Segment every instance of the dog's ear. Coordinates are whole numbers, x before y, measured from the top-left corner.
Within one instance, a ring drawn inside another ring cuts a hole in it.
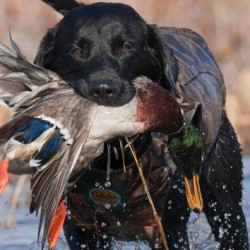
[[[156,26],[152,25],[148,25],[148,45],[150,54],[156,64],[161,70],[161,79],[160,79],[162,86],[171,91],[177,96],[179,96],[178,91],[176,87],[176,83],[178,74],[178,66],[177,61],[170,49],[165,45],[164,44],[164,48],[159,34]]]
[[[41,43],[39,47],[39,49],[34,61],[35,64],[41,67],[49,69],[49,66],[52,58],[53,58],[54,40],[55,36],[56,28],[53,28],[52,30],[51,28],[43,38]]]
[[[70,11],[74,8],[78,7],[84,4],[81,4],[74,0],[41,0],[46,3],[52,7],[57,11],[63,15]]]

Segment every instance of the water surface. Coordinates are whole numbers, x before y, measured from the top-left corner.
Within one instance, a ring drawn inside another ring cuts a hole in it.
[[[38,219],[34,215],[30,215],[27,208],[24,206],[20,206],[15,212],[15,222],[13,226],[7,229],[0,226],[0,250],[40,250],[36,242],[37,237]],[[189,236],[191,243],[191,250],[216,250],[216,244],[213,239],[210,229],[203,214],[199,215],[192,214],[188,226]],[[250,156],[244,159],[244,192],[243,206],[246,217],[248,228],[250,228]],[[9,204],[5,197],[0,199],[0,222],[6,219],[8,214],[9,208]],[[69,250],[65,241],[65,240],[62,234],[55,249],[58,250]],[[121,249],[126,250],[130,250],[135,249],[136,242],[129,242]],[[139,246],[141,250],[146,250],[151,249],[143,243]]]

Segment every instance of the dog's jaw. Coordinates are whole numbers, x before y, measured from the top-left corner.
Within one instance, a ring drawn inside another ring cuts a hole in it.
[[[99,156],[103,151],[104,143],[112,138],[126,136],[131,136],[151,131],[157,131],[164,132],[168,134],[174,134],[179,132],[183,126],[183,115],[180,106],[170,93],[157,84],[145,77],[139,77],[132,82],[136,89],[136,94],[132,100],[123,106],[116,107],[98,106],[98,108],[87,139],[82,151],[81,154],[85,156],[83,161],[85,165],[82,167],[88,166],[91,160]]]

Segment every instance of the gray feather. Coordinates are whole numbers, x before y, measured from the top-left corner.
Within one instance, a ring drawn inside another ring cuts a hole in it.
[[[7,73],[0,75],[0,98],[11,106],[15,105],[19,101],[22,96],[27,96],[22,94],[18,97],[14,97],[24,91],[30,91],[34,90],[39,86],[52,82],[63,82],[59,76],[55,73],[45,69],[39,67],[33,64],[28,62],[21,53],[18,47],[15,43],[10,36],[10,38],[12,49],[0,43],[0,64]],[[13,101],[12,98],[16,98]]]

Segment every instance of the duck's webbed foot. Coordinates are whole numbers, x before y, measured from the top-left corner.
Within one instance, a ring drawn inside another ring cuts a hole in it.
[[[0,161],[0,194],[1,196],[3,192],[5,187],[8,182],[8,172],[7,172],[9,165],[9,161],[6,157],[4,160]]]

